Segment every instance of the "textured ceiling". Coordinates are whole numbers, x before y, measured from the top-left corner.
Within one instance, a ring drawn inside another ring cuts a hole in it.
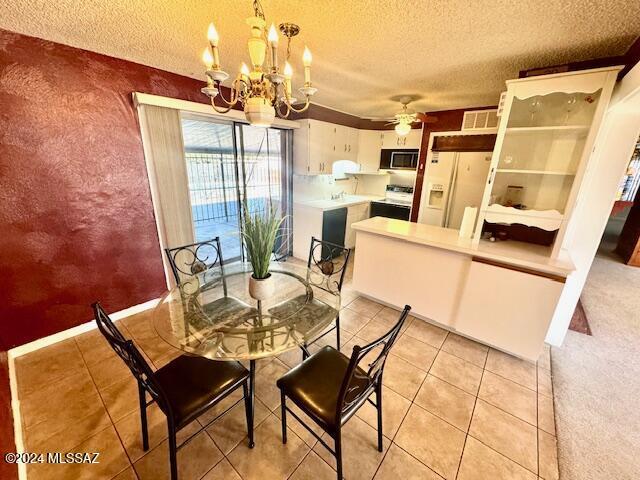
[[[360,116],[373,117],[392,115],[399,108],[388,98],[403,94],[415,94],[424,97],[413,108],[424,111],[495,104],[506,79],[517,77],[518,70],[624,53],[640,33],[640,0],[477,0],[403,0],[262,0],[268,22],[294,21],[302,28],[292,47],[294,83],[300,83],[302,68],[300,58],[304,43],[313,51],[313,83],[319,90],[314,102]],[[206,44],[207,24],[213,20],[221,36],[220,46],[223,68],[235,75],[241,61],[247,61],[246,43],[248,28],[244,21],[252,12],[250,0],[5,0],[0,3],[0,28],[14,31],[118,57],[204,80],[200,56]],[[280,43],[280,58],[284,58],[284,42]]]

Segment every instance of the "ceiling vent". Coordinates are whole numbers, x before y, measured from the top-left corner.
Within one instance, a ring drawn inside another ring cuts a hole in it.
[[[468,111],[464,112],[462,130],[478,130],[497,129],[498,123],[497,108],[492,110],[486,110]]]

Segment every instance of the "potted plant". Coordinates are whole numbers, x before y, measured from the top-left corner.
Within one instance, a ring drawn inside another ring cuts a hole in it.
[[[243,239],[246,250],[253,272],[249,282],[249,292],[252,298],[259,300],[265,300],[273,294],[274,287],[269,268],[274,247],[279,231],[284,219],[279,216],[274,208],[270,207],[264,211],[250,212],[247,204],[245,201],[243,220]]]

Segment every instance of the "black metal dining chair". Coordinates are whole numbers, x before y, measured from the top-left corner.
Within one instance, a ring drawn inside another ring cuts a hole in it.
[[[178,480],[177,451],[188,443],[193,437],[244,399],[249,439],[249,443],[253,445],[252,414],[249,401],[249,372],[240,362],[225,362],[189,355],[182,355],[154,372],[132,341],[126,339],[113,323],[100,304],[96,302],[92,306],[98,328],[113,349],[129,368],[136,379],[138,384],[143,450],[147,451],[149,447],[146,408],[155,402],[167,418],[171,480]],[[177,433],[241,386],[243,390],[243,397],[199,429],[181,444],[177,445],[176,437]],[[146,394],[152,399],[148,403]]]
[[[289,413],[317,438],[319,442],[335,456],[336,460],[338,480],[342,480],[342,447],[341,430],[344,425],[367,400],[377,408],[378,434],[378,451],[383,452],[382,409],[382,380],[386,359],[410,311],[411,306],[405,306],[397,323],[383,336],[363,347],[355,345],[350,358],[330,346],[325,346],[276,381],[281,393],[282,442],[287,443],[287,413]],[[329,435],[334,439],[334,450],[286,405],[286,401],[287,397]],[[363,368],[358,364],[371,353],[375,357],[368,367]],[[369,397],[374,391],[376,395],[375,404]],[[374,351],[377,347],[380,351]]]
[[[330,294],[336,295],[341,292],[351,252],[348,248],[312,237],[307,265],[306,280],[309,286],[318,288]],[[308,294],[296,297],[270,309],[270,313],[284,318],[287,311],[295,312],[296,317],[303,319],[296,324],[296,331],[306,337],[318,326],[326,324],[329,316],[335,323],[331,327],[309,341],[309,340],[301,347],[303,359],[309,356],[308,347],[332,332],[336,331],[336,341],[337,349],[340,349],[340,318],[339,311],[316,299],[309,301]]]

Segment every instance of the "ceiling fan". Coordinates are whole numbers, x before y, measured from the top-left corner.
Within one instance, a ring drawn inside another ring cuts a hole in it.
[[[397,99],[402,105],[402,110],[395,115],[394,118],[390,119],[386,125],[395,125],[395,130],[398,135],[403,136],[407,135],[411,129],[411,125],[416,122],[429,123],[433,123],[437,121],[437,118],[428,116],[423,113],[414,111],[407,106],[415,99],[409,96],[404,96]]]

